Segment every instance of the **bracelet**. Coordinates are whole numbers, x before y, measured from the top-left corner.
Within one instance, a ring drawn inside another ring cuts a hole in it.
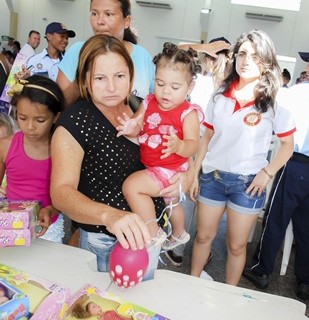
[[[267,174],[270,179],[274,178],[272,177],[274,176],[270,173],[271,172],[267,170],[265,166],[262,170],[263,171]]]

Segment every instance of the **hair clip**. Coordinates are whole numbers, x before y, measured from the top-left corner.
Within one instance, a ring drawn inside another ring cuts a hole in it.
[[[14,94],[20,94],[25,86],[27,86],[27,88],[32,88],[40,90],[46,92],[51,95],[59,102],[59,98],[57,97],[55,93],[54,93],[50,90],[42,86],[34,84],[29,83],[29,81],[21,79],[18,79],[15,84],[7,91],[7,96],[8,94],[11,98]]]
[[[19,80],[15,82],[15,84],[11,86],[9,90],[7,91],[7,95],[11,97],[15,94],[19,94],[21,93],[23,89],[25,84],[30,83],[26,80],[19,79]]]

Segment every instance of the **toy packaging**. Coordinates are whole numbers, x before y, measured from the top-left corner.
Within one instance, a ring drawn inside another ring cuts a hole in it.
[[[5,86],[2,92],[0,92],[0,112],[3,112],[8,114],[11,112],[11,108],[12,108],[10,104],[11,97],[6,93],[15,82],[15,80],[14,75],[18,73],[18,72],[22,70],[22,65],[26,65],[27,60],[26,56],[20,53],[18,53],[15,59],[11,69],[8,77],[7,78]]]
[[[3,279],[0,279],[0,319],[19,319],[24,317],[25,320],[29,314],[29,298],[25,295],[17,288],[11,285]]]
[[[74,320],[78,319],[101,320],[169,320],[165,317],[131,302],[126,301],[119,297],[111,293],[101,290],[95,286],[90,284],[85,285],[75,293],[71,295],[70,290],[49,281],[0,263],[0,320],[6,319],[13,320]],[[3,290],[3,304],[1,304],[1,282],[10,290]]]
[[[30,300],[27,309],[28,310],[27,315],[22,316],[22,319],[41,320],[49,319],[58,320],[63,320],[65,316],[70,295],[70,290],[59,285],[31,274],[21,271],[3,264],[0,264],[0,280],[5,282],[20,292],[20,297],[26,297]],[[19,317],[11,317],[5,318],[3,312],[8,312],[8,309],[2,309],[1,307],[0,319],[9,319],[16,320],[21,318]],[[25,305],[22,300],[16,300],[18,304],[17,308],[23,309],[22,305]]]
[[[0,247],[17,246],[30,246],[32,238],[33,238],[33,233],[30,229],[20,230],[1,230],[0,228]]]
[[[101,291],[96,287],[90,284],[87,284],[73,295],[70,300],[65,320],[74,320],[82,318],[92,320],[102,320],[100,319],[109,320],[168,320],[168,318],[130,302],[125,301],[121,298],[111,293],[105,291]]]
[[[40,206],[38,201],[20,201],[0,200],[0,247],[15,246],[28,246],[31,244],[31,240],[35,237],[35,227]]]

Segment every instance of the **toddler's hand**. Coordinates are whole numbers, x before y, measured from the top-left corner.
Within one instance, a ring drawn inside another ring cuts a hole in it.
[[[163,159],[166,158],[172,154],[174,153],[178,153],[180,149],[182,141],[182,140],[178,138],[178,136],[174,133],[172,128],[171,127],[169,135],[164,135],[163,138],[167,141],[162,143],[162,145],[166,147],[166,148],[162,150],[163,155],[159,158]]]
[[[117,137],[124,135],[130,136],[134,134],[138,128],[139,126],[139,120],[142,119],[143,115],[139,115],[135,118],[131,118],[125,113],[123,113],[123,117],[117,117],[117,119],[120,123],[120,125],[116,127],[116,131],[117,129],[119,131],[117,135]]]

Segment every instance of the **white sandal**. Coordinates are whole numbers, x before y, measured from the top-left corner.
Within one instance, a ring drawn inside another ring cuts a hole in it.
[[[168,239],[166,239],[162,245],[162,248],[165,250],[171,250],[182,244],[183,244],[187,243],[190,239],[190,235],[185,231],[183,231],[181,235],[177,238],[173,235],[171,235],[171,237],[172,241]]]

